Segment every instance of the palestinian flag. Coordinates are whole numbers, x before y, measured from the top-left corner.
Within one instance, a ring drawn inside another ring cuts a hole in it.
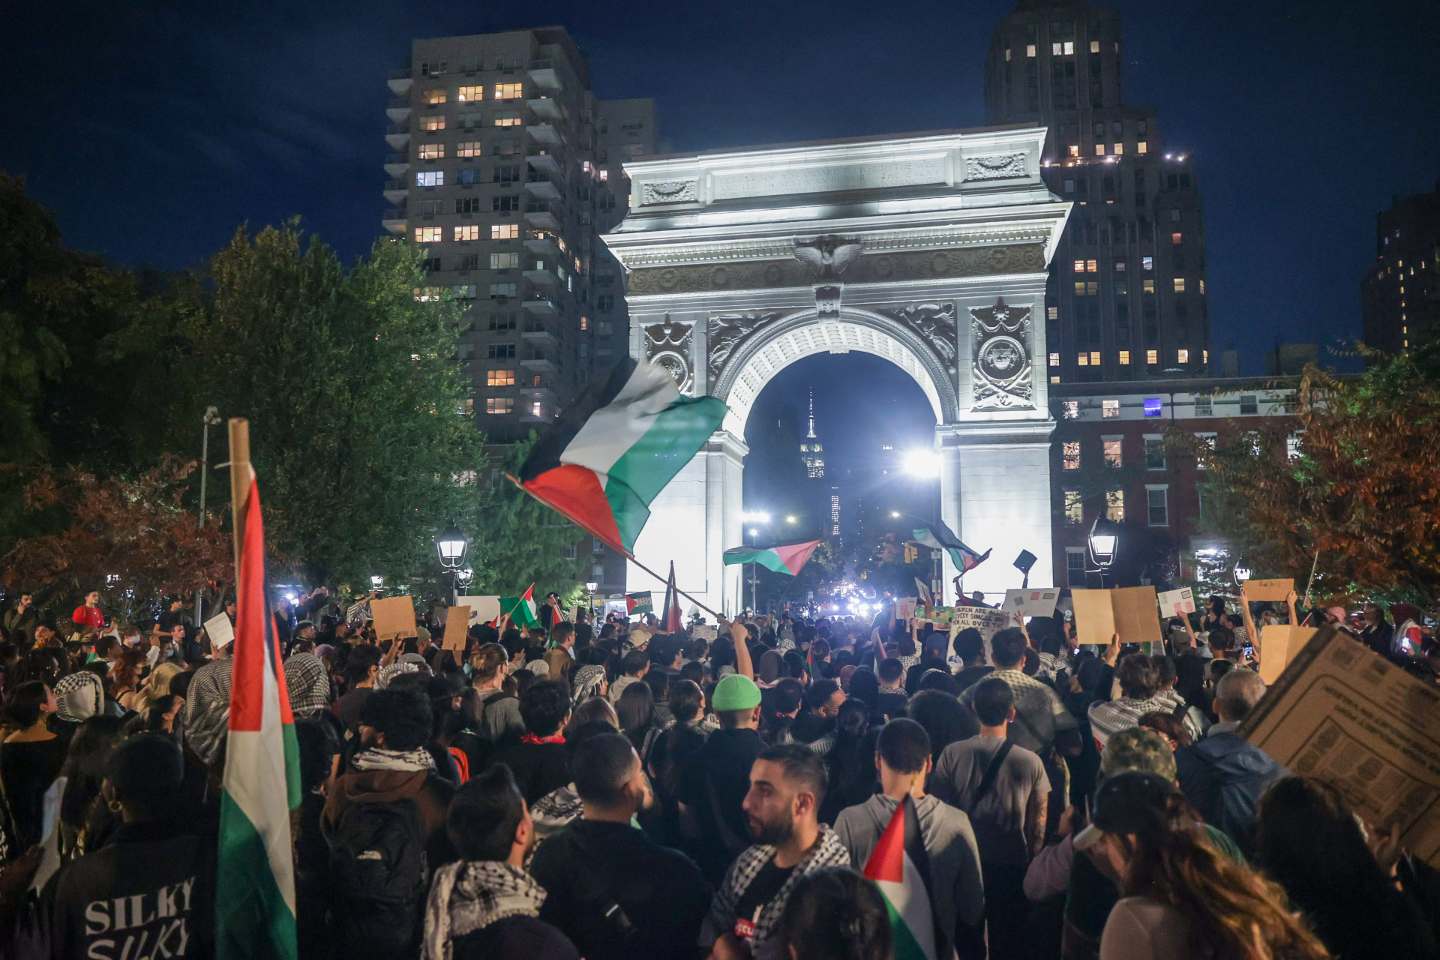
[[[500,607],[504,615],[508,615],[512,623],[523,628],[537,627],[541,625],[539,621],[537,608],[533,596],[534,586],[532,583],[522,595],[516,596],[500,596]]]
[[[518,482],[522,488],[626,556],[631,556],[636,540],[649,517],[649,504],[690,460],[721,423],[727,408],[716,397],[683,397],[665,368],[626,358],[605,379],[594,382],[539,439],[520,470]]]
[[[926,547],[944,550],[962,575],[990,557],[991,550],[987,549],[984,554],[979,554],[961,541],[942,521],[929,522],[913,517],[907,517],[913,522],[912,541]]]
[[[677,633],[683,628],[683,622],[679,602],[679,595],[676,581],[673,561],[671,560],[666,588],[660,626],[660,630],[667,633]]]
[[[863,874],[877,885],[886,903],[892,930],[894,960],[938,960],[938,938],[928,886],[930,881],[928,856],[924,847],[913,798],[907,795],[897,808],[864,867]]]
[[[743,546],[726,550],[723,555],[723,561],[725,565],[756,563],[774,572],[789,576],[796,576],[806,564],[821,541],[813,540],[804,542],[765,548]]]
[[[625,599],[627,610],[627,615],[639,615],[653,612],[653,597],[650,591],[631,593],[626,594]]]
[[[252,475],[245,506],[239,567],[230,706],[220,821],[216,905],[216,956],[222,960],[245,958],[297,960],[296,903],[289,813],[301,804],[298,749],[279,647],[268,608],[264,559],[264,535],[258,487]]]

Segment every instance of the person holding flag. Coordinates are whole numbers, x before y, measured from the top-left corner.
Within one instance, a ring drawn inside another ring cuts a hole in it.
[[[882,790],[863,803],[844,809],[835,820],[835,833],[849,853],[853,864],[877,884],[889,907],[896,960],[947,960],[955,955],[964,960],[985,958],[983,883],[978,848],[968,815],[924,791],[932,767],[931,740],[922,725],[902,717],[888,721],[879,734],[875,755]]]

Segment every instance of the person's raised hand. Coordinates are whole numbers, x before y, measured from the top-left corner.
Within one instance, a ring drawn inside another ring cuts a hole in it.
[[[1113,667],[1118,660],[1121,648],[1118,633],[1112,634],[1111,642],[1106,648],[1103,655],[1103,659],[1105,663]]]

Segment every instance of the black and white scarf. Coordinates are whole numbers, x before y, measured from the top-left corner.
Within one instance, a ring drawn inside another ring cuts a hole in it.
[[[433,757],[424,746],[412,750],[400,751],[372,748],[357,754],[352,761],[353,768],[358,771],[391,771],[412,772],[436,769]]]
[[[451,960],[452,941],[508,917],[519,916],[537,917],[547,894],[526,871],[501,861],[461,861],[437,869],[426,908],[423,941],[423,960]]]

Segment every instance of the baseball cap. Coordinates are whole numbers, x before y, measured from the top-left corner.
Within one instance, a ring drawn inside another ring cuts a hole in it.
[[[737,674],[731,674],[722,678],[716,686],[712,698],[712,708],[718,712],[724,712],[753,709],[761,703],[761,693],[757,685],[750,678]]]
[[[1153,825],[1163,817],[1167,800],[1177,790],[1172,782],[1157,774],[1139,771],[1125,771],[1104,780],[1096,793],[1093,819],[1095,828],[1108,833],[1134,833]]]
[[[1158,733],[1148,728],[1132,727],[1115,733],[1107,741],[1101,757],[1101,773],[1105,778],[1130,771],[1136,771],[1155,774],[1172,783],[1177,779],[1177,769],[1174,754],[1169,745]]]

